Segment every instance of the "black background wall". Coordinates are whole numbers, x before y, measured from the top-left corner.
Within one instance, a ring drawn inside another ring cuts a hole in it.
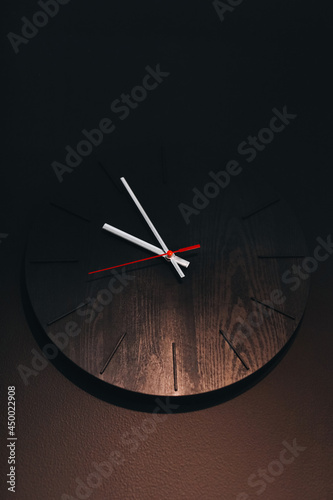
[[[199,144],[206,158],[220,166],[237,155],[247,167],[269,179],[293,207],[303,229],[311,256],[318,236],[326,240],[332,232],[331,96],[332,92],[331,33],[331,9],[328,2],[239,0],[215,7],[211,1],[94,1],[45,2],[53,12],[45,26],[23,32],[24,40],[8,33],[22,36],[23,18],[44,24],[46,17],[33,18],[43,2],[13,0],[2,5],[2,117],[0,242],[1,290],[1,498],[12,498],[6,484],[8,447],[6,439],[7,387],[16,385],[17,437],[16,498],[20,500],[82,498],[103,499],[244,499],[249,498],[326,500],[333,498],[332,471],[332,312],[333,256],[321,263],[311,278],[311,290],[304,319],[290,348],[280,362],[258,384],[234,398],[185,411],[169,412],[154,427],[150,411],[139,403],[133,406],[112,393],[102,398],[69,379],[63,362],[49,363],[25,384],[17,366],[31,366],[34,349],[41,350],[24,302],[22,286],[22,266],[29,227],[42,202],[61,192],[70,177],[72,184],[80,169],[91,169],[92,178],[98,175],[98,160],[114,147],[132,147],[143,142],[153,149],[163,142],[169,161],[190,161]],[[110,103],[142,82],[147,66],[158,66],[170,76],[123,120],[115,116],[116,130],[60,183],[51,162],[64,162],[66,144],[75,147],[82,138],[82,129],[93,129],[103,117],[111,117]],[[282,110],[284,106],[297,118],[249,163],[237,153],[239,143],[268,125],[274,107]],[[97,465],[111,458],[120,460],[95,488],[87,486]],[[271,462],[279,460],[281,451],[296,440],[299,450],[282,470]]]

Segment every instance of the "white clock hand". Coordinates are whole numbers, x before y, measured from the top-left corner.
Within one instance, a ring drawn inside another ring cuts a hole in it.
[[[103,225],[103,229],[104,229],[135,244],[144,248],[158,255],[163,253],[162,249],[149,243],[134,236],[106,223]],[[189,262],[188,261],[179,257],[175,254],[175,259],[178,263],[184,267],[189,267]]]
[[[161,237],[145,211],[132,190],[128,184],[124,177],[122,177],[121,180],[134,202],[150,228],[158,241],[161,245],[164,252],[168,252],[169,250]],[[170,259],[170,261],[173,265],[177,272],[178,272],[179,276],[183,278],[185,276],[177,263],[175,259],[175,254]]]

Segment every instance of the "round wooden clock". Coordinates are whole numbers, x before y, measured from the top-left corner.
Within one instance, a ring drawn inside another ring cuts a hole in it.
[[[290,207],[270,186],[235,160],[222,164],[206,160],[160,162],[157,149],[136,150],[105,154],[102,162],[91,161],[66,177],[49,205],[42,208],[31,229],[25,260],[26,285],[34,312],[50,340],[48,348],[51,357],[59,350],[72,362],[93,376],[113,386],[146,395],[177,396],[192,396],[231,386],[257,372],[277,355],[293,335],[302,317],[308,293],[308,281],[301,282],[296,291],[292,286],[292,266],[299,263],[306,254],[306,247],[300,227]]]

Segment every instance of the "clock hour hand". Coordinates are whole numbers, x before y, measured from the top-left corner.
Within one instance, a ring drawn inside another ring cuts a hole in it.
[[[163,249],[151,244],[128,233],[106,223],[103,225],[103,229],[108,231],[126,240],[150,251],[158,255],[163,254]],[[175,259],[178,264],[184,267],[188,267],[190,263],[186,260],[179,257],[175,254]],[[170,260],[166,255],[166,259]]]
[[[140,212],[146,221],[162,248],[165,253],[169,252],[169,250],[158,232],[150,219],[137,198],[125,179],[126,178],[122,177],[120,179]],[[178,264],[175,258],[176,256],[173,254],[170,261],[178,273],[181,278],[185,276]]]

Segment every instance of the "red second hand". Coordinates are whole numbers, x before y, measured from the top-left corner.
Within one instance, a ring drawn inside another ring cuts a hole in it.
[[[167,255],[170,257],[175,253],[183,252],[191,250],[198,248],[200,248],[200,244],[192,246],[183,248],[182,248],[174,252],[173,252],[169,250],[168,252],[154,256],[142,259],[111,267],[95,271],[90,272],[87,274],[92,274],[97,273],[108,270],[136,263],[142,262],[148,260],[154,259],[159,257]]]

